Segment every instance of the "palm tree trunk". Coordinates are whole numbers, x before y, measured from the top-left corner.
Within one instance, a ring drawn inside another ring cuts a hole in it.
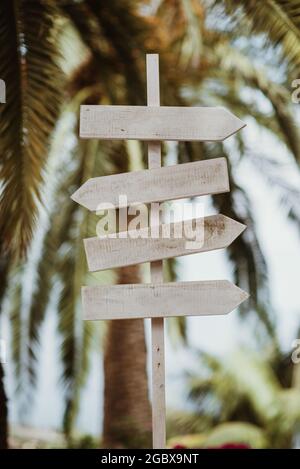
[[[151,441],[151,412],[148,394],[146,363],[147,358],[143,320],[118,320],[110,321],[107,335],[104,362],[105,383],[104,402],[104,421],[103,446],[109,448],[121,448],[126,447],[133,448],[150,447]],[[136,283],[139,281],[139,271],[137,266],[119,268],[118,275],[118,284]]]

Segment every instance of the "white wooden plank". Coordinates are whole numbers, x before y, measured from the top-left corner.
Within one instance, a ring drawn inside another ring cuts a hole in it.
[[[118,106],[82,105],[81,109],[80,124],[80,138],[116,139],[133,139],[151,141],[177,140],[182,141],[221,141],[237,132],[245,126],[244,122],[225,109],[220,107],[160,107],[152,105],[146,106]]]
[[[153,443],[153,449],[164,449],[166,446],[166,409],[165,386],[165,356],[164,333],[165,327],[164,322],[164,318],[151,318],[151,338],[152,360],[152,423],[153,433],[152,437]],[[153,266],[152,268],[152,275],[153,273]]]
[[[166,446],[166,409],[165,386],[165,360],[164,337],[164,318],[151,318],[151,343],[152,365],[152,431],[153,449],[164,449]],[[146,59],[147,87],[147,102],[148,106],[160,106],[159,67],[159,58],[158,54],[147,54]],[[162,164],[161,157],[161,143],[152,141],[148,143],[148,165],[149,169],[160,168]],[[153,283],[162,283],[164,279],[163,276],[163,264],[161,260],[150,263],[151,278]],[[151,225],[159,225],[160,220],[159,207],[151,207],[151,215],[150,219]]]
[[[136,232],[130,231],[126,233],[108,235],[107,237],[103,238],[96,237],[85,239],[84,242],[88,265],[90,271],[102,270],[137,264],[182,256],[224,248],[230,245],[244,230],[246,226],[225,216],[220,214],[193,220],[193,225],[190,219],[184,226],[182,222],[160,225],[159,238],[151,238],[151,228],[144,228]],[[199,240],[191,245],[192,240]],[[182,234],[182,238],[176,237],[176,233],[178,237]]]
[[[118,285],[110,286],[102,285],[82,288],[83,311],[85,320],[106,320],[161,317],[186,316],[219,315],[227,314],[248,298],[248,294],[227,280],[215,280],[213,281],[180,282],[174,283]]]
[[[126,195],[128,205],[136,203],[145,203],[165,201],[211,194],[223,193],[229,191],[229,183],[227,163],[226,159],[222,157],[214,159],[165,167],[119,174],[108,176],[92,178],[86,181],[72,196],[73,200],[92,211],[97,211],[100,207],[100,203],[102,208],[120,207],[119,195]],[[154,141],[152,145],[158,145]]]

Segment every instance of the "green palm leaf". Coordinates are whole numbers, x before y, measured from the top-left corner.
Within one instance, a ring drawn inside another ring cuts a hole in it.
[[[268,76],[267,72],[262,67],[258,68],[246,55],[241,53],[237,48],[233,48],[226,42],[218,45],[215,50],[216,66],[211,71],[220,82],[228,86],[223,98],[224,105],[228,106],[233,110],[230,101],[230,97],[235,90],[238,94],[237,98],[237,111],[240,103],[242,106],[243,100],[241,91],[246,87],[250,87],[258,92],[261,91],[271,104],[273,110],[272,114],[266,114],[267,119],[264,124],[254,112],[253,117],[258,117],[258,123],[263,124],[268,129],[273,131],[275,138],[281,138],[286,144],[298,163],[300,162],[300,140],[298,124],[292,109],[290,93],[288,89],[284,86],[271,80]],[[248,107],[244,110],[240,109],[239,115],[245,117],[251,115],[249,108],[249,102]],[[272,128],[271,124],[277,123],[276,127]]]
[[[296,75],[300,68],[300,23],[299,2],[295,0],[216,0],[215,3],[222,4],[229,15],[234,18],[239,26],[238,31],[244,34],[248,32],[249,36],[252,33],[264,33],[275,46],[280,45],[283,52],[283,56],[291,65]]]
[[[49,139],[58,113],[60,99],[62,92],[62,72],[57,63],[58,55],[57,50],[58,32],[56,24],[56,10],[54,2],[22,0],[18,1],[2,0],[0,6],[0,38],[2,46],[0,52],[0,77],[6,81],[7,95],[7,103],[0,106],[0,180],[1,184],[0,201],[0,228],[2,247],[6,245],[15,253],[24,252],[31,239],[36,218],[44,167],[47,159]]]

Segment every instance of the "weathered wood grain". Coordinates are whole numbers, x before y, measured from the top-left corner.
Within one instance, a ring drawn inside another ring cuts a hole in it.
[[[109,286],[103,285],[86,287],[82,287],[83,314],[85,320],[106,320],[183,316],[222,315],[227,314],[248,298],[248,294],[227,280],[215,280],[211,281],[179,282],[175,283],[119,285]]]
[[[165,201],[211,194],[223,193],[229,191],[229,183],[227,163],[226,159],[222,157],[214,159],[165,167],[119,174],[108,176],[92,178],[86,181],[72,196],[73,200],[92,211],[96,211],[100,209],[115,207],[120,207],[119,195],[126,195],[128,205],[136,203],[145,203]]]
[[[185,107],[133,106],[124,106],[82,105],[81,109],[80,122],[80,138],[116,139],[133,139],[151,141],[175,140],[180,141],[222,141],[242,129],[246,124],[227,110],[220,107]]]
[[[95,271],[155,261],[202,252],[224,248],[230,245],[244,230],[246,226],[227,217],[221,214],[207,217],[200,219],[186,221],[184,225],[180,222],[159,226],[159,238],[151,238],[151,228],[144,228],[138,231],[132,231],[110,235],[104,238],[96,237],[85,239],[84,242],[88,265],[90,271]],[[176,237],[176,233],[178,237],[182,233],[182,238]]]
[[[165,360],[164,337],[164,318],[158,318],[156,317],[151,319],[151,344],[152,366],[152,427],[153,433],[152,437],[153,443],[153,449],[164,449],[166,446],[166,409],[165,386]],[[160,101],[159,58],[158,54],[147,54],[146,59],[147,91],[147,102],[148,106],[160,107]],[[160,168],[162,164],[161,157],[161,142],[152,141],[148,143],[148,169]],[[161,283],[164,281],[163,274],[163,264],[161,260],[150,263],[151,279],[153,283]],[[159,207],[151,207],[151,224],[159,224]]]

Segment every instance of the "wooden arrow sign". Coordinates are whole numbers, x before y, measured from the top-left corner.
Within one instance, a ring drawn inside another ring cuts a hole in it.
[[[139,284],[106,286],[106,285],[86,287],[82,287],[82,294],[84,319],[91,320],[105,320],[184,316],[217,315],[224,315],[229,313],[250,296],[238,287],[226,280],[217,281],[203,281],[154,284]]]
[[[150,262],[152,283],[146,284],[83,287],[82,292],[84,319],[97,320],[151,318],[153,449],[166,448],[165,415],[164,317],[181,316],[226,315],[241,303],[250,295],[226,280],[193,282],[163,283],[162,259],[227,247],[246,227],[241,224],[221,214],[194,220],[160,225],[160,204],[151,204],[150,209],[150,227],[130,232],[130,223],[126,231],[105,237],[85,239],[85,246],[89,268],[93,271]],[[137,204],[146,204],[219,193],[229,192],[227,161],[221,158],[161,168],[161,141],[167,140],[184,141],[222,141],[245,126],[243,122],[224,108],[214,107],[160,107],[158,54],[147,54],[147,106],[81,106],[80,125],[80,138],[118,139],[134,139],[148,141],[148,170],[90,179],[72,195],[73,200],[93,211],[125,207]]]
[[[241,120],[225,109],[220,107],[185,107],[141,106],[114,106],[84,105],[81,108],[80,125],[80,138],[118,139],[134,139],[148,141],[161,141],[165,140],[188,141],[222,141],[235,133],[245,126]]]
[[[227,162],[225,158],[214,159],[147,170],[118,174],[110,176],[98,177],[90,179],[81,186],[72,196],[73,200],[92,211],[98,211],[101,203],[101,209],[121,206],[119,195],[126,195],[127,205],[137,203],[147,203],[165,201],[211,194],[223,193],[229,191],[229,184]]]
[[[200,219],[174,223],[160,226],[157,238],[151,238],[151,228],[145,228],[135,232],[131,231],[124,233],[119,233],[103,238],[96,237],[85,239],[84,241],[89,270],[94,271],[120,267],[181,256],[228,247],[244,230],[246,226],[223,215],[215,215]]]

